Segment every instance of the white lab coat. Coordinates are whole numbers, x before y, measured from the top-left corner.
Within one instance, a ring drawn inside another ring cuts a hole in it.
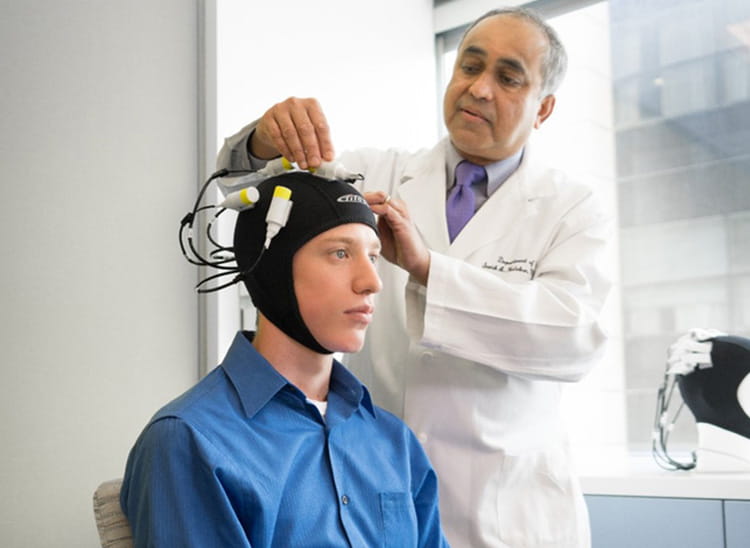
[[[363,191],[382,189],[404,202],[432,253],[427,288],[412,281],[404,271],[383,261],[379,264],[384,289],[377,297],[375,318],[368,331],[364,351],[347,357],[347,364],[370,389],[376,403],[403,417],[421,440],[439,476],[441,519],[446,535],[453,548],[508,547],[582,548],[590,546],[587,510],[572,466],[560,413],[560,381],[578,381],[599,359],[605,339],[598,316],[610,286],[603,259],[612,225],[588,188],[566,179],[561,173],[539,167],[528,147],[519,169],[492,195],[450,245],[445,216],[446,179],[445,156],[448,143],[446,139],[430,150],[411,155],[395,151],[359,151],[342,155],[340,159],[348,169],[364,172]],[[228,167],[230,156],[247,156],[230,138],[221,154],[219,167]],[[235,160],[232,167],[248,167]]]

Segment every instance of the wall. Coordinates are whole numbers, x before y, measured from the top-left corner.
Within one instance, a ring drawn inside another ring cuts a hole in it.
[[[241,0],[222,0],[218,5],[218,133],[220,137],[230,134],[260,115],[274,103],[293,95],[318,98],[329,119],[335,144],[338,150],[366,146],[415,148],[432,145],[437,134],[437,118],[432,0],[411,1],[385,0],[375,3],[365,0],[328,0],[322,13],[321,4],[304,0],[285,0],[274,2],[248,2]]]
[[[90,496],[100,481],[121,475],[128,449],[147,419],[159,406],[192,384],[197,377],[197,300],[192,289],[197,273],[182,260],[177,243],[178,222],[193,201],[197,180],[197,3],[183,0],[88,0],[0,0],[0,119],[0,170],[3,194],[0,203],[0,302],[0,546],[34,547],[98,547]]]

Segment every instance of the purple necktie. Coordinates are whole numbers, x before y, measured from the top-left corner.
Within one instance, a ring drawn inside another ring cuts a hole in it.
[[[449,236],[451,243],[473,215],[475,208],[475,197],[471,185],[486,179],[486,172],[483,166],[476,165],[465,160],[460,162],[456,168],[456,182],[447,199],[446,210]]]

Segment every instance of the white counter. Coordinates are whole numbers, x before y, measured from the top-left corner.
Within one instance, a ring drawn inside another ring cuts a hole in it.
[[[610,495],[656,497],[671,497],[750,500],[750,473],[703,473],[695,471],[668,471],[659,467],[650,454],[628,455],[621,454],[597,459],[578,459],[579,475],[584,493],[588,495]]]

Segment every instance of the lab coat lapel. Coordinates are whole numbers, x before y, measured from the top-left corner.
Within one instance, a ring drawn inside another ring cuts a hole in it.
[[[448,254],[457,257],[467,257],[477,250],[501,238],[512,229],[512,225],[529,216],[537,214],[537,198],[548,191],[539,185],[540,179],[533,163],[529,161],[528,146],[522,162],[519,167],[483,205],[474,215],[452,243]]]
[[[436,147],[416,161],[406,167],[399,188],[399,198],[404,201],[413,220],[429,248],[444,254],[448,249],[449,245],[445,209],[446,192],[445,169],[445,151],[446,141],[442,141]]]
[[[437,252],[460,258],[468,257],[475,251],[499,239],[512,228],[512,224],[531,215],[538,214],[537,198],[555,191],[553,186],[541,173],[545,168],[536,165],[536,161],[532,159],[531,147],[527,145],[521,165],[481,207],[451,244],[449,240],[445,208],[447,187],[445,169],[447,140],[443,140],[433,149],[406,166],[399,189],[399,198],[405,202],[412,218],[429,248]]]

